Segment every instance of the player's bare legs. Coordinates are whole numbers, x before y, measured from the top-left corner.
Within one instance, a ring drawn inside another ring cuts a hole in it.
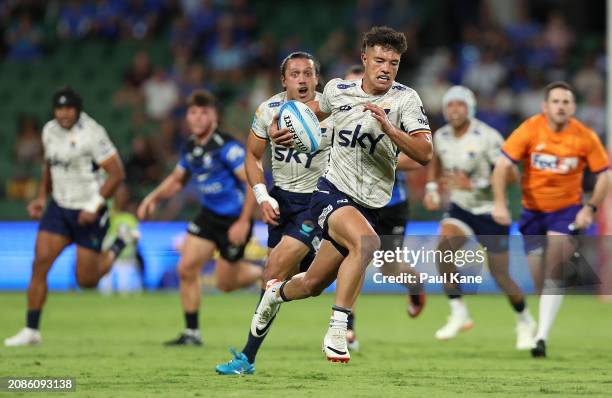
[[[42,230],[38,232],[35,247],[35,256],[32,267],[32,274],[30,283],[28,289],[28,311],[36,310],[40,311],[45,303],[47,292],[47,275],[53,263],[65,248],[70,244],[70,240],[65,236]],[[37,324],[35,328],[39,328]]]
[[[449,304],[451,309],[451,313],[446,324],[435,333],[435,337],[440,340],[445,340],[453,338],[461,331],[470,330],[473,326],[473,322],[469,315],[468,309],[462,298],[460,287],[450,282],[451,278],[447,276],[444,289],[449,299]],[[442,221],[440,228],[440,239],[437,248],[437,250],[443,253],[450,250],[454,252],[462,248],[467,240],[466,232],[455,223]],[[440,275],[449,275],[458,271],[454,262],[444,261],[446,256],[441,256],[441,262],[437,264]]]
[[[181,255],[177,269],[180,281],[180,292],[182,307],[185,312],[197,312],[200,306],[200,285],[199,281],[200,271],[203,265],[212,258],[215,248],[214,242],[191,235],[187,233],[183,246]]]
[[[77,259],[76,274],[77,282],[81,288],[95,288],[99,280],[110,270],[112,265],[115,260],[115,252],[107,251],[100,253],[96,251],[77,245]]]
[[[254,264],[242,260],[235,262],[231,262],[223,258],[219,257],[216,262],[216,278],[217,288],[224,292],[229,292],[249,286],[261,279],[262,275],[262,268]]]
[[[310,248],[300,241],[290,236],[284,235],[278,245],[269,251],[267,263],[264,272],[263,277],[264,287],[266,282],[272,279],[284,280],[296,274],[299,269],[299,264],[309,252]]]
[[[512,304],[517,304],[524,301],[524,296],[520,288],[511,277],[509,273],[509,256],[507,252],[497,253],[488,252],[488,258],[489,270],[499,288],[505,293]]]
[[[39,330],[39,324],[41,311],[47,296],[47,275],[54,261],[61,253],[66,246],[70,244],[70,240],[62,235],[49,232],[43,230],[39,230],[36,240],[35,249],[35,257],[32,267],[32,274],[28,290],[28,307],[27,312],[26,327],[15,335],[4,340],[4,345],[9,346],[35,345],[41,343],[41,336]]]
[[[202,340],[199,329],[199,311],[201,294],[200,287],[200,271],[203,265],[212,258],[216,245],[212,241],[200,238],[191,234],[187,234],[182,247],[181,254],[177,268],[179,279],[179,288],[182,308],[184,313],[186,328],[184,332],[180,334],[178,338],[165,342],[164,345],[202,345]]]
[[[323,240],[318,253],[307,271],[294,276],[283,286],[282,293],[287,300],[298,300],[313,296],[319,295],[325,288],[331,284],[336,277],[340,266],[345,258],[338,251],[328,240]],[[281,294],[279,290],[277,297]]]
[[[380,239],[372,227],[362,214],[355,208],[351,206],[345,206],[332,213],[328,219],[329,233],[332,238],[341,245],[348,249],[349,253],[340,266],[338,272],[335,305],[341,307],[349,309],[353,307],[363,282],[363,274],[367,266],[372,259],[374,251],[380,248]]]

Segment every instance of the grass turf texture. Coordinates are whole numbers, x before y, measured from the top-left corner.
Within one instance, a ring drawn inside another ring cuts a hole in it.
[[[326,329],[332,295],[288,304],[282,309],[257,359],[255,376],[219,376],[213,371],[216,364],[229,360],[228,347],[242,348],[256,300],[255,294],[205,295],[202,300],[201,323],[205,343],[203,347],[164,348],[160,342],[175,337],[184,326],[177,294],[149,294],[127,297],[104,297],[94,293],[51,293],[42,318],[43,345],[38,347],[0,348],[0,376],[68,376],[77,378],[77,393],[54,393],[53,396],[176,396],[180,397],[307,396],[313,397],[382,396],[531,396],[535,395],[564,396],[581,395],[608,396],[612,390],[612,306],[600,303],[592,297],[566,297],[549,342],[549,359],[533,360],[528,353],[515,351],[514,317],[504,297],[484,296],[466,298],[476,326],[453,341],[437,342],[432,334],[444,321],[449,309],[445,298],[428,296],[427,307],[419,319],[412,320],[405,316],[404,296],[361,296],[358,303],[356,325],[362,352],[353,355],[350,364],[333,364],[326,361],[319,348]],[[24,321],[25,293],[0,293],[0,335],[2,339],[18,331]],[[537,314],[537,300],[531,296],[527,302]]]

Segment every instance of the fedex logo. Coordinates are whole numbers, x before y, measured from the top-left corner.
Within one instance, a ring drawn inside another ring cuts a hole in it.
[[[536,169],[541,170],[545,170],[559,174],[566,174],[578,168],[578,157],[559,157],[550,154],[532,153],[531,158],[531,166]]]
[[[385,134],[380,134],[376,136],[369,133],[360,133],[362,125],[358,124],[354,131],[346,130],[340,130],[338,133],[338,145],[353,148],[358,146],[364,149],[368,149],[369,154],[373,154],[375,150],[377,144],[381,141]]]

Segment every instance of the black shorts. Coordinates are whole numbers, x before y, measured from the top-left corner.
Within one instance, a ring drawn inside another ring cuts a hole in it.
[[[379,236],[384,237],[381,241],[381,250],[393,250],[398,247],[402,247],[404,240],[405,231],[409,216],[409,205],[407,201],[384,207],[378,210],[378,217],[376,225],[376,231]]]
[[[246,245],[235,246],[230,243],[228,237],[228,231],[232,224],[239,219],[235,216],[225,216],[217,214],[203,207],[197,216],[194,221],[190,222],[188,226],[188,233],[197,237],[211,241],[215,243],[220,253],[221,257],[228,261],[233,262],[240,260],[244,255]],[[252,233],[252,224],[251,222],[246,242],[248,242]]]

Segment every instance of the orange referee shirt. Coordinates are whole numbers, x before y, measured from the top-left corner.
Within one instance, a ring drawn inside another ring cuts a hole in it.
[[[513,132],[502,147],[502,152],[514,162],[522,162],[524,167],[522,179],[522,206],[528,210],[548,212],[559,210],[582,202],[582,180],[584,167],[588,165],[589,169],[595,173],[607,170],[609,166],[607,153],[595,132],[574,118],[571,118],[565,129],[557,133],[550,129],[543,113],[526,120]]]

